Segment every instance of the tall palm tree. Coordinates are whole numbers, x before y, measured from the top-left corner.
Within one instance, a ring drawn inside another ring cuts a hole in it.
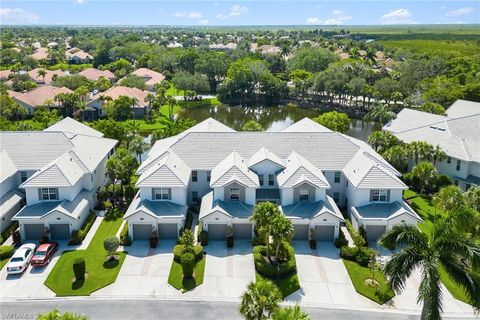
[[[393,166],[398,170],[403,173],[406,170],[407,164],[405,148],[404,147],[400,145],[396,145],[389,148],[385,150],[382,154],[383,157]]]
[[[41,76],[42,78],[42,83],[45,83],[45,76],[47,75],[47,71],[44,69],[39,69],[37,72],[37,76]]]
[[[363,57],[365,62],[370,65],[377,65],[376,57],[375,52],[373,48],[368,48],[364,57]]]
[[[435,167],[429,162],[422,161],[413,168],[411,172],[412,177],[417,180],[420,185],[420,191],[419,189],[420,194],[424,194],[425,190],[431,190],[431,188],[434,184],[437,176],[437,171]]]
[[[432,159],[433,155],[433,152],[434,148],[426,142],[424,141],[413,141],[407,145],[407,149],[406,149],[409,157],[414,160],[415,164],[418,164],[419,161],[424,161]]]
[[[440,278],[441,268],[445,271],[455,283],[459,285],[476,309],[480,309],[480,276],[473,271],[480,266],[480,246],[470,235],[460,232],[448,219],[435,222],[431,235],[425,234],[416,227],[403,224],[395,226],[378,240],[381,245],[391,250],[401,248],[399,252],[393,254],[391,258],[386,264],[384,270],[390,285],[396,292],[405,289],[406,280],[416,268],[421,268],[422,272],[420,284],[418,291],[417,301],[422,304],[421,320],[436,320],[441,319],[441,313],[443,309],[442,296],[442,288]]]
[[[388,104],[377,104],[374,108],[365,115],[364,119],[367,121],[376,121],[385,124],[396,117],[396,115]]]
[[[271,318],[271,320],[309,320],[311,319],[309,315],[305,311],[301,310],[299,306],[295,305],[296,306],[288,306],[281,308],[280,308],[276,311],[274,313]]]
[[[242,294],[239,309],[240,314],[247,320],[266,320],[278,309],[278,305],[282,298],[278,288],[270,281],[266,280],[260,280],[256,282],[250,282],[247,287],[247,290]]]
[[[439,145],[436,145],[432,151],[432,155],[431,155],[433,163],[435,166],[437,161],[442,161],[447,159],[447,155]]]
[[[443,188],[433,197],[433,203],[437,209],[443,210],[448,213],[464,205],[464,199],[463,195],[461,191],[458,187],[454,185],[450,185]]]

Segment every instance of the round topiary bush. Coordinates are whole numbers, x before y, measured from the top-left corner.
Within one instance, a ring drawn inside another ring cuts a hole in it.
[[[189,278],[193,276],[193,272],[195,264],[195,257],[193,253],[187,252],[188,253],[184,253],[181,257],[181,264],[184,278]]]
[[[73,265],[73,269],[76,281],[84,279],[86,270],[85,259],[82,257],[80,257],[75,259]]]
[[[268,259],[266,255],[267,250],[266,246],[261,245],[254,247],[253,252],[255,268],[258,273],[268,278],[275,279],[278,277],[282,278],[287,276],[296,271],[296,263],[293,248],[289,245],[286,247],[288,260],[283,262],[278,265],[271,264]]]
[[[195,260],[198,261],[203,259],[203,247],[200,245],[196,245],[195,244],[194,249]]]

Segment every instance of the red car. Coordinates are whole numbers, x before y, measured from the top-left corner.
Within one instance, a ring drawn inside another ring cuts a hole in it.
[[[34,267],[42,267],[47,265],[50,261],[54,254],[58,249],[58,243],[56,242],[48,242],[50,243],[46,243],[39,245],[34,255],[31,260],[30,264]]]

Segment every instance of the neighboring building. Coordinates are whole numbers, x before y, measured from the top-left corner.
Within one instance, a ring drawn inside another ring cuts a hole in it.
[[[155,84],[159,83],[165,79],[164,75],[158,72],[151,70],[147,68],[140,68],[130,73],[144,79],[147,89],[151,91],[155,90],[153,89]]]
[[[209,49],[213,50],[222,51],[236,50],[237,48],[237,44],[232,42],[226,44],[218,43],[214,43],[209,45]]]
[[[47,69],[40,68],[36,68],[29,71],[28,72],[29,77],[38,84],[51,84],[55,81],[56,77],[60,77],[69,75],[65,72],[61,70],[56,70],[52,71]],[[38,74],[39,70],[45,70],[46,74],[44,78]]]
[[[10,219],[18,221],[20,226],[20,233],[23,240],[40,240],[46,232],[51,239],[60,240],[69,239],[72,231],[80,228],[95,205],[95,195],[97,188],[107,183],[105,168],[108,157],[112,155],[117,141],[104,138],[101,133],[70,118],[66,118],[44,131],[30,132],[0,132],[0,154],[2,165],[0,187],[2,201],[1,207],[2,229],[10,224]],[[25,201],[26,206],[18,211]]]
[[[140,176],[136,186],[141,189],[125,215],[132,239],[148,239],[153,230],[157,230],[160,237],[175,238],[183,225],[188,206],[201,203],[199,216],[200,222],[209,233],[209,239],[217,240],[226,238],[227,230],[230,226],[236,238],[252,238],[254,228],[250,220],[255,203],[269,201],[278,204],[279,208],[293,223],[295,230],[295,239],[309,239],[313,229],[317,240],[333,240],[338,237],[340,224],[344,219],[339,208],[344,208],[356,228],[364,226],[370,239],[375,239],[397,223],[415,224],[422,219],[402,200],[402,191],[408,187],[397,177],[401,174],[365,143],[354,138],[332,131],[306,118],[281,132],[237,132],[211,118],[176,136],[157,141],[137,172]],[[374,205],[376,210],[369,210],[368,205]]]
[[[55,87],[47,85],[45,86],[38,87],[30,91],[23,93],[9,91],[9,95],[15,100],[27,109],[29,114],[32,115],[34,112],[35,107],[40,106],[58,107],[58,103],[54,101],[56,95],[63,93],[69,93],[74,92],[69,89],[65,87]]]
[[[93,60],[93,56],[86,52],[81,49],[75,47],[65,51],[65,55],[69,63],[79,64],[83,64],[92,62]]]
[[[0,80],[8,80],[9,77],[12,73],[12,71],[10,70],[0,70]]]
[[[29,56],[37,60],[46,60],[48,57],[48,49],[42,47],[37,49]]]
[[[133,88],[122,86],[114,86],[104,92],[101,92],[93,96],[88,104],[88,106],[95,108],[98,112],[98,115],[101,116],[105,114],[103,110],[104,98],[107,97],[113,100],[115,100],[122,96],[128,97],[132,99],[132,110],[137,118],[142,118],[146,116],[150,110],[149,102],[144,100],[150,92],[141,90],[137,88]],[[133,104],[133,99],[135,99],[135,104]]]
[[[281,52],[281,48],[277,46],[271,45],[262,45],[255,48],[255,51],[265,55],[282,53]]]
[[[103,77],[111,81],[115,80],[115,76],[111,71],[107,70],[101,70],[94,68],[87,68],[78,73],[79,75],[83,76],[89,80],[92,81],[96,81],[101,77]]]
[[[474,185],[480,185],[480,103],[463,100],[458,100],[447,109],[447,116],[443,116],[419,111],[405,108],[397,115],[396,119],[392,120],[383,127],[383,130],[391,132],[399,139],[407,143],[415,141],[424,141],[434,146],[438,145],[445,151],[448,157],[445,161],[437,161],[436,165],[438,172],[448,175],[456,185],[465,190]]]

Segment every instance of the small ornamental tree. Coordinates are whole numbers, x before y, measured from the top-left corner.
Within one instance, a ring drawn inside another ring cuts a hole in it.
[[[120,244],[118,237],[114,236],[110,236],[104,240],[104,248],[107,252],[108,253],[107,258],[110,259],[115,259],[115,253],[118,248]]]
[[[194,245],[194,235],[192,231],[188,229],[185,229],[179,239],[179,244],[183,245],[187,248],[188,247],[193,247]]]
[[[184,278],[190,278],[193,276],[193,272],[195,264],[195,257],[193,253],[189,252],[185,253],[181,256],[181,264]]]
[[[73,265],[73,269],[76,281],[83,280],[85,275],[86,268],[85,261],[83,257],[80,257],[75,259]]]

